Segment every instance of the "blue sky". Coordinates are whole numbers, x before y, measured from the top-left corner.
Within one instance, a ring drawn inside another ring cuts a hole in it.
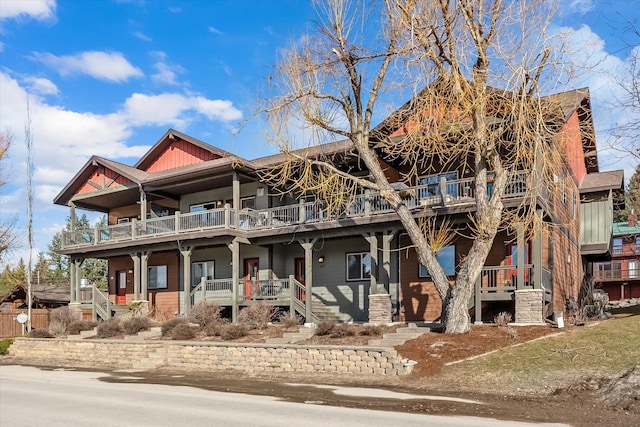
[[[170,127],[216,146],[250,159],[273,153],[275,149],[264,141],[266,124],[255,114],[257,97],[262,94],[280,49],[314,28],[316,16],[311,2],[275,0],[160,1],[0,0],[0,129],[13,133],[14,143],[1,172],[9,181],[0,194],[0,217],[18,216],[18,234],[24,234],[27,210],[24,135],[28,97],[31,116],[34,151],[34,228],[36,249],[45,252],[53,234],[64,226],[68,208],[53,205],[52,200],[93,153],[131,165]],[[640,1],[618,0],[603,1],[561,0],[560,13],[554,22],[555,31],[566,31],[576,47],[576,59],[593,67],[569,83],[567,89],[590,86],[599,143],[606,147],[608,131],[623,113],[613,111],[609,106],[613,98],[612,79],[625,68],[632,44],[639,43],[625,29],[625,21],[632,20],[640,29]],[[634,159],[602,151],[601,170],[624,168],[627,180],[635,166]],[[21,249],[3,262],[15,263],[20,256],[26,259],[27,240]],[[87,213],[93,220],[98,215]]]

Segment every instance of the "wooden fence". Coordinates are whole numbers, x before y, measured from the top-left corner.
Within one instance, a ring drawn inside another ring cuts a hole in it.
[[[22,325],[15,318],[21,313],[27,313],[27,309],[0,309],[0,338],[15,337],[22,335]],[[32,328],[37,329],[48,328],[49,324],[49,309],[32,309]]]

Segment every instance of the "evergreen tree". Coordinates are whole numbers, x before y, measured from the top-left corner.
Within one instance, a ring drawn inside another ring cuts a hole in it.
[[[615,222],[627,222],[629,213],[634,212],[638,215],[640,215],[640,163],[631,178],[625,193],[625,209],[616,212],[615,217]]]
[[[69,256],[60,254],[60,249],[62,245],[62,232],[58,232],[53,237],[51,242],[48,246],[48,257],[51,268],[50,273],[50,283],[58,285],[69,285]],[[82,265],[82,278],[89,279],[90,283],[102,288],[107,287],[107,261],[103,259],[91,258],[86,258]],[[92,228],[86,214],[77,218],[74,230],[88,229]],[[103,216],[97,224],[96,227],[103,227],[107,225],[106,217]],[[67,222],[65,227],[65,231],[72,231],[70,218],[67,218]]]

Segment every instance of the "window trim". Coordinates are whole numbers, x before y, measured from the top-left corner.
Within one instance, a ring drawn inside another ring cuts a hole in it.
[[[443,265],[438,258],[443,250],[447,250],[452,247],[453,252],[452,257],[454,262],[449,266],[442,267],[448,277],[456,276],[456,265],[455,261],[456,257],[456,250],[455,245],[447,245],[440,250],[436,255],[436,259],[437,258],[441,266]],[[418,264],[418,278],[432,278],[426,267],[419,263]],[[444,256],[447,254],[441,254]]]
[[[346,270],[345,272],[346,280],[350,282],[359,281],[370,280],[371,276],[371,256],[370,252],[363,251],[365,252],[350,252],[345,254],[345,266]],[[360,257],[360,277],[356,278],[350,278],[349,273],[349,256],[356,256]],[[369,257],[369,275],[367,278],[364,274],[364,268],[363,261],[364,257]]]
[[[155,266],[148,266],[147,271],[147,289],[151,290],[164,289],[168,288],[168,271],[167,265],[157,265]],[[151,281],[152,275],[151,271],[156,268],[155,279],[156,285],[152,285]]]
[[[240,208],[243,209],[256,209],[256,196],[246,196],[248,197],[244,197],[240,198]],[[250,200],[254,201],[253,202],[253,207],[246,207],[244,206],[244,202]]]

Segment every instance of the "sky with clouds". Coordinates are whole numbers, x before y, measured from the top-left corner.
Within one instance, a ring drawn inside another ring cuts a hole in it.
[[[225,150],[250,159],[273,153],[275,149],[264,141],[265,124],[256,113],[256,99],[262,94],[279,52],[287,43],[314,29],[316,18],[311,2],[291,0],[146,1],[142,0],[85,1],[79,0],[0,0],[0,130],[11,132],[15,141],[0,171],[9,181],[0,194],[0,217],[18,217],[18,234],[25,234],[27,212],[25,126],[29,110],[33,139],[34,239],[37,250],[45,252],[53,234],[63,228],[69,209],[53,205],[52,200],[93,154],[133,165],[170,127]],[[598,140],[606,148],[610,129],[621,120],[638,120],[611,106],[619,93],[612,82],[623,78],[633,46],[639,43],[626,29],[629,21],[640,27],[640,0],[560,0],[560,12],[554,22],[554,31],[564,32],[571,41],[576,61],[590,66],[589,71],[573,78],[565,88],[590,87]],[[627,180],[635,167],[634,160],[604,149],[600,159],[601,170],[624,168]],[[2,262],[14,263],[20,257],[26,258],[26,240],[23,248]],[[86,213],[93,221],[99,215]]]

